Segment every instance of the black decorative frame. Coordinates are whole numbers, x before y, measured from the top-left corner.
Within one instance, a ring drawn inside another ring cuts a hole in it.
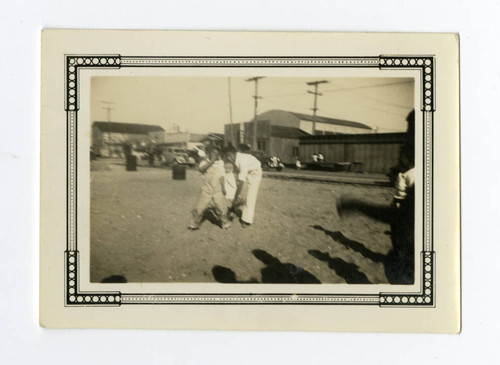
[[[435,109],[435,56],[409,55],[366,57],[161,57],[106,55],[65,55],[65,106],[67,126],[67,239],[65,255],[65,306],[114,306],[140,304],[147,305],[173,304],[198,305],[222,304],[285,305],[375,305],[383,307],[435,307],[435,253],[433,249],[433,116]],[[419,292],[407,293],[352,294],[312,294],[282,293],[276,294],[226,293],[127,293],[116,291],[101,291],[85,292],[79,290],[79,256],[77,238],[77,186],[78,182],[77,169],[77,127],[79,104],[79,73],[80,69],[101,68],[117,69],[126,67],[201,68],[227,67],[236,68],[377,68],[381,70],[394,69],[407,69],[420,71],[421,81],[421,108],[423,119],[423,242],[421,254],[421,284]]]

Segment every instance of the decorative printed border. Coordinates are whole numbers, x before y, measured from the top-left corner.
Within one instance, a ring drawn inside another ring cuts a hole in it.
[[[406,55],[369,57],[156,57],[105,55],[65,55],[65,104],[67,129],[67,239],[65,255],[65,306],[114,306],[126,305],[209,304],[298,305],[317,304],[330,305],[377,305],[381,307],[435,307],[435,254],[433,250],[433,117],[435,109],[435,56]],[[406,69],[419,71],[421,76],[421,109],[423,117],[424,136],[423,141],[424,152],[423,217],[423,244],[421,254],[421,286],[419,291],[414,293],[344,294],[280,294],[174,293],[128,293],[107,291],[85,292],[79,290],[79,258],[77,238],[77,188],[78,184],[77,167],[77,122],[79,106],[79,69],[96,68],[120,69],[124,67],[163,67],[178,68],[182,67],[199,68],[229,67],[238,68],[266,67],[277,68],[377,68],[381,70],[394,69]]]

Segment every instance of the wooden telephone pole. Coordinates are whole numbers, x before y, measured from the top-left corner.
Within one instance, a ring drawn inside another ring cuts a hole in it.
[[[234,131],[232,115],[232,107],[231,88],[231,79],[232,78],[228,77],[228,90],[229,108],[229,112],[230,126],[231,140],[231,144],[234,146],[238,146],[235,144]]]
[[[252,148],[253,150],[257,150],[257,115],[258,101],[261,97],[258,96],[258,80],[264,78],[262,77],[254,77],[246,80],[247,82],[251,82],[254,81],[255,83],[255,94],[253,97],[255,101],[254,104],[254,112],[253,131],[253,135]]]
[[[108,105],[106,106],[101,107],[107,111],[107,122],[109,122],[111,121],[110,117],[111,115],[111,111],[116,109],[110,106],[116,104],[113,102],[103,101],[100,103]]]
[[[322,96],[322,94],[318,92],[318,85],[320,84],[327,83],[329,82],[325,80],[322,80],[318,81],[308,82],[307,85],[312,86],[313,84],[315,88],[315,92],[311,91],[308,90],[307,92],[314,95],[314,107],[312,108],[313,112],[313,120],[312,131],[312,135],[315,135],[316,129],[316,124],[317,104],[317,95]]]

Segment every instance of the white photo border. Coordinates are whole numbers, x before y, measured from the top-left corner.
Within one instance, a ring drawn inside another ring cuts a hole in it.
[[[374,57],[184,57],[167,57],[104,55],[83,55],[65,54],[65,80],[64,105],[66,113],[67,140],[66,145],[67,151],[66,176],[67,180],[66,211],[66,247],[64,264],[65,306],[110,306],[115,307],[125,305],[219,305],[223,304],[232,305],[376,305],[382,307],[435,307],[435,254],[433,246],[433,129],[435,105],[435,55],[382,55]],[[423,119],[423,239],[421,251],[421,283],[419,291],[410,293],[346,294],[337,293],[319,294],[282,293],[276,294],[232,293],[131,293],[119,291],[80,291],[79,278],[80,269],[77,236],[78,223],[77,216],[78,182],[77,168],[78,164],[77,155],[78,146],[77,131],[79,104],[79,70],[93,68],[121,69],[126,67],[133,68],[142,67],[155,68],[212,68],[216,67],[249,68],[269,67],[274,68],[375,68],[382,70],[415,70],[420,72],[420,108]]]

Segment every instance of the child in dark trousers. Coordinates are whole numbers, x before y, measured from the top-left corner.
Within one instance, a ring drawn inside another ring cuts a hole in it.
[[[192,218],[188,229],[193,230],[199,229],[203,216],[204,211],[211,205],[213,205],[217,215],[221,222],[221,227],[224,229],[229,228],[230,224],[227,217],[227,203],[224,194],[224,176],[225,174],[224,163],[220,158],[220,147],[213,146],[207,149],[208,158],[201,161],[199,165],[199,171],[201,172],[203,181],[196,208],[192,210]]]

